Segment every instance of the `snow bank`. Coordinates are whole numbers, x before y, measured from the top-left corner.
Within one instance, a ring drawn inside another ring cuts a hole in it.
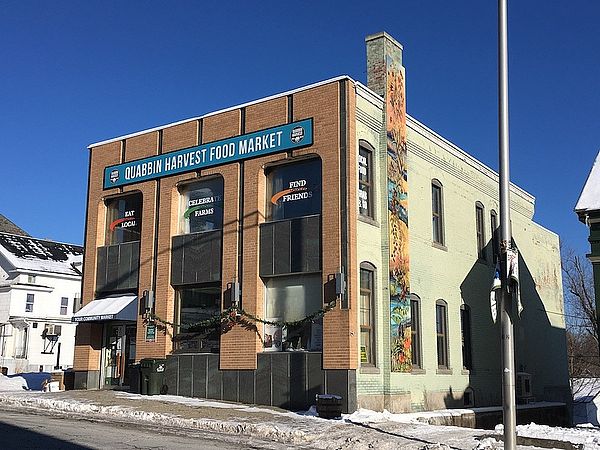
[[[101,418],[110,416],[129,421],[133,420],[146,422],[155,424],[159,423],[163,426],[172,427],[197,429],[227,433],[253,436],[276,441],[297,444],[305,443],[311,440],[314,436],[290,426],[279,424],[272,425],[267,423],[251,423],[232,420],[228,421],[199,418],[186,419],[170,414],[149,412],[121,406],[104,406],[76,401],[72,399],[63,400],[37,393],[32,395],[24,394],[20,395],[0,394],[0,403],[4,403],[12,406],[25,407],[71,413],[91,415]],[[144,399],[152,398],[147,395]]]
[[[137,421],[184,429],[192,429],[257,437],[287,444],[315,448],[332,448],[349,449],[376,448],[380,450],[395,449],[394,436],[425,444],[420,450],[446,450],[460,448],[469,448],[481,450],[502,449],[502,443],[499,436],[492,437],[488,431],[424,424],[429,417],[441,412],[431,412],[404,414],[393,414],[387,411],[379,412],[361,409],[352,414],[345,414],[342,421],[330,421],[311,416],[315,414],[314,408],[304,413],[285,412],[233,403],[174,396],[146,396],[117,392],[115,397],[124,399],[121,405],[105,406],[85,401],[34,392],[23,392],[21,383],[21,392],[0,392],[0,403],[9,406],[42,409],[59,413],[72,413],[104,419],[109,416],[128,422]],[[585,450],[600,450],[600,429],[591,427],[583,428],[561,428],[532,424],[517,426],[518,436],[578,444]],[[239,417],[225,420],[207,417],[185,418],[172,414],[168,405],[163,408],[164,412],[151,412],[142,410],[144,403],[133,402],[132,408],[126,404],[133,399],[178,403],[194,407],[229,408],[240,412]],[[272,413],[274,418],[265,422],[263,415],[257,420],[246,414],[251,412]],[[502,435],[503,429],[500,424],[495,430],[498,435]],[[283,420],[277,420],[277,416],[288,416]],[[351,426],[352,422],[364,426]],[[402,427],[397,423],[410,424]],[[0,385],[8,378],[4,376]],[[289,416],[298,420],[288,420]]]
[[[517,436],[531,438],[553,440],[561,442],[568,442],[572,444],[582,444],[584,450],[600,450],[600,429],[593,427],[582,427],[572,428],[552,427],[544,425],[540,425],[533,423],[526,425],[518,425],[516,428]],[[495,426],[495,431],[499,434],[503,434],[503,424]]]
[[[135,400],[155,401],[175,403],[195,407],[208,407],[222,409],[230,409],[253,413],[265,413],[282,416],[293,417],[300,415],[308,417],[317,415],[316,410],[314,406],[306,412],[301,412],[297,413],[288,411],[279,411],[272,409],[253,406],[237,403],[230,403],[204,399],[170,395],[154,395],[150,396],[125,392],[116,392],[115,395],[121,398]]]
[[[351,414],[342,416],[344,420],[353,423],[359,423],[363,424],[374,423],[379,423],[388,421],[407,424],[428,423],[437,418],[444,418],[459,417],[463,414],[468,413],[473,411],[460,409],[448,410],[427,411],[416,413],[392,413],[386,410],[378,412],[362,408]]]
[[[22,391],[28,389],[28,385],[24,378],[19,376],[8,377],[0,374],[0,392],[7,392]]]

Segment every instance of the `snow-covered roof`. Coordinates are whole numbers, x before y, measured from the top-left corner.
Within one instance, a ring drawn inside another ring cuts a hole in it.
[[[0,232],[10,233],[13,234],[25,236],[29,236],[29,234],[22,229],[6,217],[0,213]]]
[[[80,272],[74,267],[81,264],[83,257],[83,247],[75,245],[17,235],[6,233],[0,233],[0,252],[13,267],[7,270],[18,270],[44,272],[72,275],[80,275]]]
[[[577,203],[574,210],[578,213],[584,213],[589,211],[598,210],[600,211],[600,151],[596,158],[593,166],[590,172]]]

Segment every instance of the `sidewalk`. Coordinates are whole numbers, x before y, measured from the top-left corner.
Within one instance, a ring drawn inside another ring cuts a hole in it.
[[[124,392],[104,390],[90,390],[47,393],[35,392],[0,392],[0,408],[30,408],[54,414],[66,414],[101,420],[135,422],[155,425],[172,429],[214,431],[231,435],[252,436],[277,442],[293,447],[324,449],[362,449],[375,448],[379,450],[403,448],[408,449],[491,449],[502,448],[499,435],[493,431],[419,423],[419,417],[415,414],[404,415],[372,412],[361,410],[351,415],[345,415],[343,420],[326,420],[310,415],[263,407],[255,407],[244,405],[174,396],[143,396]],[[596,445],[576,446],[561,446],[560,448],[600,449],[600,432]],[[542,448],[519,445],[521,449]],[[539,445],[539,440],[524,443]],[[431,411],[423,416],[431,417]]]
[[[97,390],[50,393],[26,392],[0,393],[0,406],[41,409],[47,412],[65,413],[106,420],[124,420],[158,424],[162,427],[176,427],[180,429],[198,429],[244,436],[253,436],[293,446],[320,449],[359,449],[376,448],[380,449],[405,448],[409,449],[444,448],[474,449],[481,443],[475,438],[490,434],[482,430],[477,430],[416,424],[377,424],[378,430],[339,420],[327,420],[276,409],[208,401],[174,396],[144,396],[115,391]],[[433,432],[436,439],[430,440],[425,437]]]

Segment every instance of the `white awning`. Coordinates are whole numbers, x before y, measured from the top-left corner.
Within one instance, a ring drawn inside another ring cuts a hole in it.
[[[86,305],[78,311],[72,317],[72,322],[96,322],[114,320],[137,321],[137,296],[133,295],[124,295],[122,296],[115,296],[96,299]]]

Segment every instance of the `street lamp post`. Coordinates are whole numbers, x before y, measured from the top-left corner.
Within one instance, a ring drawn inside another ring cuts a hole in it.
[[[507,33],[507,0],[498,0],[498,75],[499,97],[499,178],[500,224],[501,299],[500,303],[501,309],[502,375],[503,416],[504,432],[504,449],[514,450],[516,446],[516,416],[515,383],[514,344],[513,335],[513,302],[510,287],[508,252],[512,241],[510,221],[509,158],[508,101],[508,56]]]

